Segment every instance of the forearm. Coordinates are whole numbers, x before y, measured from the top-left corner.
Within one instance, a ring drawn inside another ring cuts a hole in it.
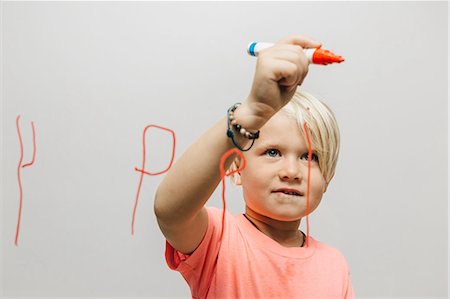
[[[208,200],[220,181],[220,159],[225,152],[233,147],[231,140],[226,136],[227,124],[227,118],[224,117],[208,130],[193,144],[186,151],[172,167],[165,177],[158,188],[155,198],[155,212],[159,221],[168,224],[175,224],[185,222],[195,217]],[[248,140],[238,136],[238,142],[244,146],[248,143]],[[231,156],[226,162],[223,168],[227,169],[233,161]]]

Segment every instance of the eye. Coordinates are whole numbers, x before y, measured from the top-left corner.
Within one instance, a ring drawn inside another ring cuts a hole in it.
[[[318,157],[315,153],[312,153],[312,156],[311,161],[317,161],[319,160]],[[305,159],[307,162],[308,158],[308,153],[304,153],[306,154],[302,155],[301,159]]]
[[[274,157],[281,156],[281,154],[279,150],[275,149],[269,149],[267,150],[266,150],[264,154],[270,157]]]

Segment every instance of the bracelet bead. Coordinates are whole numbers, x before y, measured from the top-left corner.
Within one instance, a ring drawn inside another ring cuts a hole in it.
[[[236,103],[228,109],[227,116],[227,120],[228,126],[227,131],[227,135],[232,141],[235,146],[241,151],[248,151],[254,144],[255,140],[259,138],[260,131],[258,130],[257,132],[253,133],[248,131],[244,128],[241,125],[237,124],[234,114],[234,112],[239,105],[241,105],[241,103]],[[246,149],[243,148],[238,144],[234,138],[234,134],[232,128],[244,137],[248,139],[251,139],[252,141],[251,145]]]

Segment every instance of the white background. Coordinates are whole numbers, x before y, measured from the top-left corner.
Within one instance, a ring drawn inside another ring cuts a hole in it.
[[[336,174],[318,209],[310,216],[311,236],[338,249],[347,257],[357,298],[370,297],[447,297],[448,262],[447,191],[447,172],[448,4],[444,2],[196,2],[2,2],[1,7],[2,28],[1,153],[1,295],[11,297],[190,297],[190,292],[181,275],[168,269],[164,259],[165,241],[158,228],[152,210],[154,193],[162,177],[145,177],[137,214],[135,236],[130,234],[131,218],[139,177],[133,168],[142,164],[142,130],[148,123],[172,128],[177,134],[176,158],[203,132],[224,114],[230,105],[245,98],[250,90],[256,59],[246,54],[246,45],[253,40],[272,42],[291,34],[305,34],[323,43],[324,47],[344,56],[347,60],[340,65],[312,66],[302,88],[326,102],[336,114],[341,129],[342,145]],[[13,245],[18,210],[19,194],[16,172],[19,155],[19,144],[15,124],[16,116],[20,114],[26,162],[31,158],[31,120],[36,124],[37,157],[35,165],[21,170],[24,192],[21,231],[18,248]],[[158,170],[167,165],[171,143],[168,134],[153,130],[148,135],[147,170]],[[240,190],[228,183],[228,207],[234,214],[244,211]],[[208,205],[221,207],[220,193],[216,192]]]

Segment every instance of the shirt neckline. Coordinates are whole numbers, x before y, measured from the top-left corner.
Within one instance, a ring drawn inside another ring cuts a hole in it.
[[[241,232],[243,234],[251,240],[260,250],[265,251],[269,251],[278,255],[292,258],[296,258],[303,259],[311,257],[314,253],[316,248],[316,242],[311,236],[307,237],[308,239],[308,247],[306,246],[307,242],[305,241],[304,247],[285,247],[280,244],[266,235],[260,231],[255,227],[247,220],[243,214],[240,214],[236,217],[239,224],[244,228]]]

